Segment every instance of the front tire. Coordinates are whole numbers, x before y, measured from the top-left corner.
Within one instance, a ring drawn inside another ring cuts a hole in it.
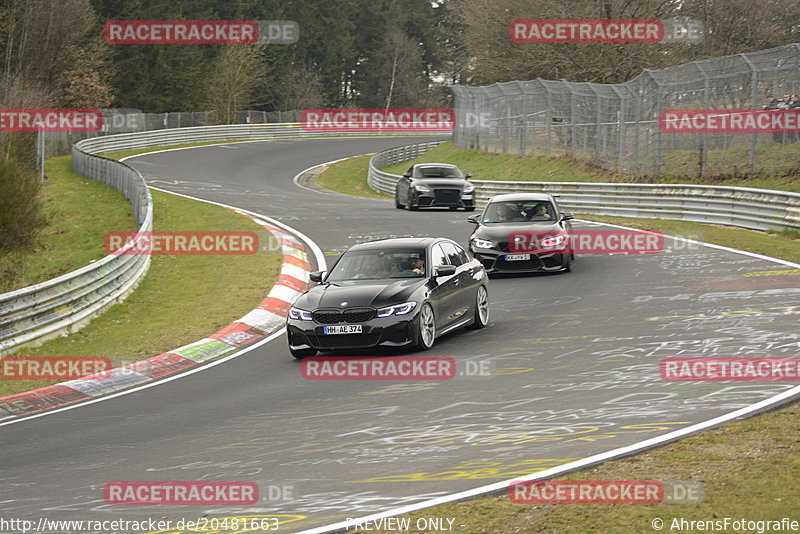
[[[423,351],[429,350],[433,345],[435,340],[436,334],[435,316],[432,308],[429,303],[425,303],[420,312],[418,318],[418,324],[416,332],[416,339],[415,346],[418,350]]]
[[[467,328],[474,329],[480,329],[484,328],[488,325],[489,311],[488,292],[482,284],[477,291],[476,304],[473,323]]]
[[[473,206],[469,206],[471,207],[466,207],[465,210],[466,212],[470,212],[475,211],[476,208]]]
[[[395,195],[395,205],[396,209],[403,209],[405,206],[399,202],[399,189],[397,189]]]

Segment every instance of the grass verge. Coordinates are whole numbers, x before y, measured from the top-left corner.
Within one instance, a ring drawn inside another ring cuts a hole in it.
[[[320,186],[333,191],[359,196],[373,198],[394,198],[375,191],[367,184],[366,178],[369,167],[370,154],[351,158],[333,164],[317,177],[317,182]]]
[[[138,227],[129,202],[121,193],[112,187],[77,174],[72,169],[70,155],[48,159],[46,163],[47,180],[41,190],[44,212],[48,222],[38,236],[36,245],[32,249],[19,250],[0,255],[0,294],[45,281],[80,268],[106,255],[98,245],[109,227],[125,231],[135,231]]]
[[[14,355],[31,356],[107,356],[116,364],[138,360],[165,352],[208,336],[255,308],[266,296],[279,274],[282,254],[266,254],[226,256],[198,255],[153,255],[149,272],[135,291],[121,304],[113,306],[77,333],[49,341],[38,347],[20,349]],[[255,231],[271,240],[267,250],[277,250],[277,245],[270,233],[264,232],[249,219],[224,208],[152,190],[154,205],[155,227],[160,231]],[[93,237],[86,237],[86,246],[102,258],[102,235],[109,230],[133,230],[130,226],[121,228],[106,220],[96,222]],[[43,381],[0,381],[0,396],[25,391],[55,383]],[[72,242],[68,238],[61,244],[62,250],[68,250]],[[88,180],[79,177],[72,180]]]
[[[631,177],[607,170],[583,160],[564,154],[548,156],[521,156],[506,154],[491,154],[475,149],[458,149],[449,140],[412,160],[381,169],[396,174],[403,174],[412,164],[428,162],[445,162],[458,165],[464,172],[472,173],[474,178],[479,180],[601,182],[631,182]],[[695,178],[686,165],[697,160],[696,153],[671,153],[670,159],[676,163],[670,167],[674,172],[658,179],[643,178],[635,181],[642,183],[701,183],[713,185],[739,186],[800,192],[800,142],[789,145],[771,144],[758,146],[758,161],[766,165],[761,173],[747,178],[734,174],[713,176],[706,178]],[[742,156],[742,152],[738,147],[715,155],[717,159],[731,158],[736,163]]]

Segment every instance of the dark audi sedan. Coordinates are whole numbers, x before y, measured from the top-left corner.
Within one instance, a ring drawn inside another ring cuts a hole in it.
[[[430,349],[436,338],[459,327],[484,328],[488,321],[488,278],[482,265],[471,257],[455,242],[442,238],[394,238],[359,244],[348,248],[328,272],[313,272],[310,279],[320,283],[298,298],[290,309],[287,321],[287,337],[290,351],[295,358],[313,356],[319,351],[367,348],[377,346],[412,346],[420,350]]]
[[[398,181],[395,193],[395,206],[399,209],[417,210],[422,207],[447,207],[453,210],[463,208],[467,211],[475,211],[475,186],[467,180],[472,175],[463,173],[457,166],[443,163],[414,164]]]
[[[469,240],[470,253],[483,264],[488,273],[511,272],[569,272],[574,255],[570,246],[569,237],[572,231],[570,222],[573,218],[572,214],[560,212],[554,198],[550,194],[538,193],[514,193],[493,196],[482,213],[467,219],[477,225]]]

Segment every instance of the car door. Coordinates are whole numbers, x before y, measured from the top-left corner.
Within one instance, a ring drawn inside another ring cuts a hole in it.
[[[457,271],[454,275],[433,277],[433,286],[431,292],[431,301],[435,312],[437,331],[445,328],[457,320],[456,312],[458,307],[457,300],[459,291],[459,274]],[[441,247],[438,243],[431,246],[429,257],[430,259],[430,272],[431,276],[435,275],[436,267],[444,265],[449,265],[449,259]]]
[[[456,275],[458,279],[458,287],[453,298],[455,318],[456,321],[463,319],[473,309],[477,290],[477,280],[473,277],[472,269],[465,251],[459,246],[452,242],[442,242],[441,245],[448,259],[449,264],[455,266],[457,270]]]

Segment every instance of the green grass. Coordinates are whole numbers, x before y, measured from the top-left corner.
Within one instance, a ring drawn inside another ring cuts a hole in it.
[[[391,196],[376,192],[368,186],[366,179],[371,155],[365,155],[352,158],[332,164],[317,178],[317,182],[320,186],[333,191],[360,196],[372,198],[392,198]]]
[[[80,268],[105,256],[101,245],[104,234],[111,228],[122,231],[134,231],[138,228],[129,201],[118,191],[110,186],[79,175],[72,170],[70,156],[49,159],[46,163],[46,173],[48,178],[40,192],[47,223],[37,238],[37,243],[32,249],[20,250],[0,255],[0,294],[45,281]]]
[[[738,147],[716,153],[712,159],[719,164],[711,165],[712,176],[702,179],[696,177],[692,165],[696,166],[697,152],[674,152],[665,156],[665,176],[656,179],[646,178],[632,180],[629,176],[606,170],[589,162],[565,154],[546,156],[521,156],[506,154],[491,154],[475,149],[458,149],[449,140],[413,160],[381,169],[387,172],[402,175],[413,163],[444,162],[455,164],[478,180],[604,182],[702,183],[715,185],[738,186],[800,192],[800,142],[787,145],[773,144],[759,145],[757,152],[760,172],[753,176],[745,177],[740,173],[724,172],[721,164],[725,163],[731,169],[745,169],[747,161],[747,150]]]
[[[785,516],[798,521],[797,512],[800,508],[800,494],[797,490],[797,481],[800,474],[800,401],[786,407],[751,419],[732,423],[632,457],[606,462],[598,466],[556,478],[575,480],[635,480],[690,481],[702,484],[703,500],[693,504],[620,505],[574,504],[548,505],[514,504],[504,495],[427,508],[404,517],[412,518],[412,525],[420,517],[453,518],[453,532],[466,534],[567,533],[582,534],[590,532],[631,533],[656,532],[651,525],[654,517],[665,521],[664,532],[670,532],[669,526],[674,518],[697,521],[718,519],[779,520]],[[437,532],[433,530],[415,530],[415,532]],[[698,532],[684,527],[683,532]],[[380,529],[368,532],[388,532]]]
[[[124,303],[113,306],[77,333],[49,341],[38,347],[21,349],[13,354],[25,356],[105,356],[117,363],[134,361],[159,354],[206,337],[246,314],[264,299],[279,275],[282,254],[267,254],[214,256],[210,255],[154,255],[146,277]],[[224,208],[152,190],[154,204],[155,226],[158,231],[254,231],[271,240],[269,250],[274,250],[276,245],[270,233],[263,231],[249,219]],[[54,382],[38,381],[0,381],[0,396],[45,386]],[[115,226],[105,221],[97,224],[95,239],[88,239],[87,248],[96,249],[98,257],[102,257],[102,234],[108,231],[133,230],[130,226]]]

